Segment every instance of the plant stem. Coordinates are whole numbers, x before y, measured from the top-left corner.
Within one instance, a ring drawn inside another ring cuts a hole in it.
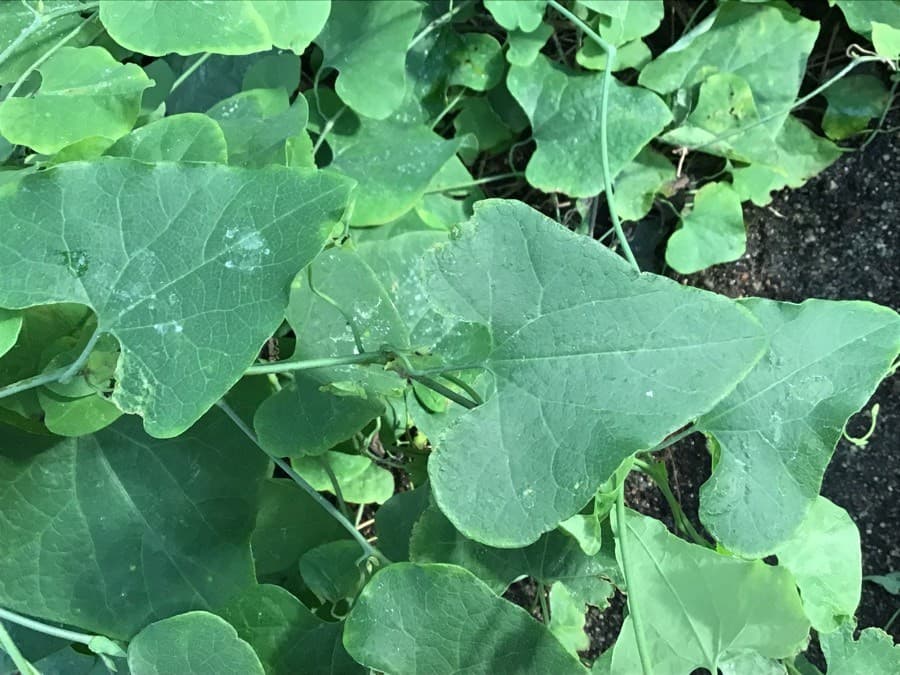
[[[23,656],[7,631],[4,625],[0,621],[0,651],[5,651],[9,656],[18,671],[22,675],[40,675],[39,671]]]
[[[46,14],[40,14],[24,1],[23,4],[33,13],[34,18],[31,24],[21,31],[17,37],[0,53],[0,64],[4,63],[21,44],[29,37],[47,23],[62,16],[75,13],[79,13],[91,10],[99,6],[99,2],[95,2],[85,3],[76,7],[69,7],[53,12]]]
[[[289,463],[270,453],[261,446],[254,433],[224,400],[220,399],[216,404],[246,436],[280,468],[321,507],[347,531],[360,546],[366,556],[374,558],[385,564],[389,564],[390,560],[382,553],[370,544],[347,518],[295,471]]]
[[[4,620],[44,634],[71,642],[89,645],[93,639],[99,636],[76,632],[52,626],[36,620],[26,617],[0,607],[0,620]]]
[[[212,53],[208,52],[198,58],[175,80],[170,89],[169,94],[178,88],[204,63],[210,58],[211,54]]]
[[[506,179],[522,177],[524,173],[515,171],[481,178],[461,184],[426,190],[425,194],[430,194],[447,192],[465,189],[488,183]]]
[[[466,3],[460,3],[460,4],[433,20],[416,35],[412,39],[407,47],[407,51],[411,50],[419,42],[432,32],[447,22],[464,7]]]
[[[332,117],[328,119],[316,141],[313,147],[312,152],[313,160],[325,139],[339,119],[347,109],[346,104]]]
[[[78,34],[85,26],[96,18],[98,14],[94,13],[85,19],[77,26],[64,36],[24,71],[15,82],[6,95],[7,100],[12,98],[22,85],[27,78],[56,52]]]
[[[443,117],[451,111],[464,95],[465,91],[464,89],[456,95],[444,109],[440,112],[429,126],[429,128],[433,130],[443,118]]]
[[[643,675],[652,675],[653,671],[650,661],[650,653],[647,645],[642,623],[637,605],[634,601],[634,577],[629,573],[628,562],[625,507],[624,502],[625,478],[623,478],[619,486],[616,501],[616,523],[614,535],[618,542],[621,566],[627,593],[627,604],[632,621],[636,645]]]
[[[549,626],[551,617],[546,596],[546,587],[542,584],[537,584],[537,593],[541,609],[542,619],[544,624]]]
[[[482,404],[483,400],[480,394],[471,386],[460,378],[450,373],[443,373],[439,376],[464,390],[471,399],[474,402],[478,405]]]
[[[340,510],[346,519],[350,520],[350,513],[344,498],[338,479],[328,461],[324,456],[318,456],[318,461],[327,475],[332,486]]]
[[[329,357],[299,361],[286,361],[253,365],[246,370],[244,375],[254,375],[290,372],[357,364],[383,364],[387,362],[387,356],[380,352],[366,352],[363,353],[337,357]],[[0,397],[2,397],[2,390],[0,390]]]
[[[73,363],[63,367],[36,375],[0,388],[0,399],[53,382],[65,382],[71,379],[84,365],[101,334],[99,328],[93,334],[79,356]]]
[[[860,151],[865,150],[878,134],[884,125],[886,119],[891,109],[900,80],[895,80],[892,85],[889,94],[888,102],[883,111],[876,128],[871,131],[868,137],[859,148]]]
[[[592,40],[603,49],[607,56],[606,66],[603,73],[600,107],[600,154],[604,183],[604,189],[610,217],[618,239],[626,259],[636,271],[640,272],[639,266],[635,258],[625,235],[615,207],[615,201],[609,163],[608,126],[608,109],[610,86],[612,78],[612,72],[617,52],[616,48],[604,40],[585,23],[556,0],[549,0],[548,4],[574,24]]]
[[[696,544],[709,548],[714,548],[695,528],[684,512],[680,504],[672,492],[668,480],[668,474],[663,463],[659,462],[646,462],[636,458],[634,462],[635,466],[651,478],[663,495],[672,513],[677,529],[684,532],[690,536]]]
[[[893,613],[893,614],[885,625],[883,631],[888,632],[896,619],[900,616],[900,608]]]
[[[409,377],[448,399],[468,409],[472,409],[480,405],[476,402],[468,399],[464,397],[433,379],[425,375],[419,375],[407,373]]]

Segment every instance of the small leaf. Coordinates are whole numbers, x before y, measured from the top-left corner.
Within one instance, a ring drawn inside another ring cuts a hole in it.
[[[854,675],[863,673],[886,674],[900,672],[900,645],[894,645],[892,637],[879,628],[867,628],[861,631],[858,639],[853,639],[854,627],[853,622],[846,622],[839,630],[819,637],[828,666],[828,675]]]
[[[550,614],[549,628],[556,638],[573,656],[578,657],[578,652],[589,648],[590,640],[585,630],[586,608],[584,604],[566,588],[565,583],[557,583],[552,586],[549,596]],[[537,592],[544,592],[539,587]]]
[[[486,91],[493,88],[501,81],[505,68],[505,63],[499,42],[489,34],[472,32],[461,34],[459,47],[451,53],[451,60],[454,66],[449,76],[448,83],[467,87],[476,91]]]
[[[712,535],[728,549],[744,556],[765,556],[791,537],[818,496],[823,474],[848,418],[863,406],[900,353],[900,317],[892,310],[867,302],[809,300],[799,305],[750,298],[740,303],[761,322],[770,340],[768,353],[724,400],[697,420],[697,427],[715,440],[719,447],[718,459],[710,479],[701,487],[700,518]]]
[[[0,282],[0,306],[12,308],[59,302],[79,302],[97,313],[99,330],[117,338],[121,346],[112,401],[125,412],[143,414],[147,431],[161,437],[174,436],[189,427],[236,382],[283,318],[290,281],[321,250],[346,203],[350,185],[346,179],[327,173],[272,167],[257,171],[210,164],[145,164],[121,158],[105,158],[97,162],[65,164],[0,189],[0,210],[7,233],[4,247],[0,248],[0,267],[8,272]],[[100,184],[104,189],[85,194],[84,186]],[[77,203],[80,210],[66,208]]]
[[[871,119],[880,115],[889,102],[890,94],[880,78],[870,75],[850,75],[839,80],[825,90],[822,94],[829,103],[821,124],[828,137],[837,140],[843,140],[866,128]]]
[[[611,2],[607,0],[579,0],[581,4],[600,14],[598,32],[603,39],[618,47],[654,32],[661,22],[664,16],[664,6],[662,0],[615,0]]]
[[[359,504],[377,503],[381,504],[388,500],[394,491],[394,478],[390,471],[379,466],[366,456],[352,455],[339,452],[329,451],[318,457],[304,457],[292,459],[292,464],[297,473],[318,491],[334,492],[333,484],[323,465],[326,461],[336,477],[344,499],[348,502]]]
[[[154,84],[136,64],[121,64],[101,47],[62,47],[39,67],[42,78],[38,92],[34,96],[7,98],[0,106],[0,132],[12,143],[28,146],[41,153],[52,154],[73,143],[94,136],[115,140],[125,135],[132,129],[140,109],[142,92]]]
[[[641,70],[652,58],[651,51],[643,40],[636,39],[621,46],[617,51],[616,59],[613,65],[613,71],[617,72],[627,69]],[[608,58],[606,52],[593,41],[585,40],[580,48],[576,53],[576,62],[583,67],[593,70],[601,71],[606,70]]]
[[[406,91],[405,58],[408,47],[419,23],[423,8],[421,3],[410,0],[333,0],[330,18],[316,41],[324,53],[323,68],[332,68],[340,71],[334,86],[336,91],[347,105],[360,114],[377,119],[385,119],[401,105]],[[377,91],[372,85],[378,83]]]
[[[537,30],[543,19],[547,0],[519,0],[512,2],[505,0],[484,0],[484,6],[491,14],[496,22],[508,31],[518,30],[527,33]]]
[[[624,522],[616,525],[627,528],[628,575],[634,580],[628,599],[641,609],[641,626],[650,650],[649,658],[653,674],[687,673],[702,667],[715,674],[720,664],[749,651],[770,658],[789,658],[806,646],[809,627],[790,573],[759,561],[744,561],[683,541],[668,532],[663,523],[628,510]],[[624,674],[642,672],[635,641],[633,614],[629,615],[614,647],[611,672]],[[621,563],[621,539],[617,539],[617,555]]]
[[[112,38],[129,49],[146,55],[160,56],[171,53],[186,55],[202,52],[236,55],[268,50],[273,46],[292,50],[301,54],[323,27],[329,15],[329,0],[305,0],[301,2],[276,3],[263,0],[243,0],[239,2],[198,3],[171,2],[164,0],[100,0],[100,18]]]
[[[127,655],[119,644],[103,636],[94,636],[87,645],[89,649],[96,654],[114,656],[114,657],[125,658]]]
[[[44,422],[50,431],[61,436],[81,436],[93,433],[110,425],[122,415],[122,411],[107,399],[96,393],[78,398],[70,398],[58,395],[48,390],[39,390],[38,399],[45,414]]]
[[[821,634],[836,630],[845,619],[852,618],[860,600],[862,567],[859,531],[847,512],[823,497],[818,497],[797,530],[786,542],[774,550],[779,566],[784,567],[792,573],[799,588],[805,611],[815,629]]]
[[[137,419],[125,417],[103,431],[76,439],[27,435],[6,430],[0,448],[0,482],[19,488],[0,492],[0,539],[5,543],[0,555],[0,578],[17,580],[15,585],[0,585],[0,605],[47,620],[65,623],[113,638],[128,639],[149,622],[187,610],[219,606],[254,580],[250,546],[259,484],[268,466],[264,454],[250,452],[225,415],[214,411],[178,438],[164,442],[144,435]]]
[[[872,41],[878,55],[890,60],[895,61],[900,57],[900,29],[897,24],[891,25],[874,21],[872,23]]]
[[[164,161],[203,162],[211,162],[224,163],[228,161],[226,140],[221,128],[215,121],[208,116],[194,113],[186,113],[166,117],[139,128],[119,140],[105,152],[109,156],[126,157],[149,163]]]
[[[682,213],[681,226],[669,239],[666,250],[666,262],[680,274],[689,274],[702,270],[713,265],[738,259],[744,252],[747,244],[740,197],[727,183],[709,183],[695,193],[693,206],[688,213]]]
[[[261,444],[269,453],[278,456],[301,456],[320,455],[341,442],[350,438],[383,411],[383,404],[354,396],[338,396],[323,389],[322,383],[309,377],[298,377],[262,403],[255,415],[253,424]]]
[[[900,571],[896,571],[883,575],[872,575],[864,577],[863,580],[872,582],[878,584],[888,592],[894,595],[900,595]]]
[[[525,66],[531,65],[539,55],[540,51],[553,33],[553,27],[547,23],[541,23],[535,31],[527,32],[517,30],[509,32],[508,39],[508,48],[505,59],[512,65]],[[511,3],[502,3],[507,6]]]
[[[22,326],[23,316],[21,312],[13,311],[0,308],[0,357],[7,353],[16,343]]]
[[[526,168],[526,177],[531,184],[547,192],[559,192],[578,197],[594,196],[603,191],[603,175],[599,152],[600,134],[599,118],[603,74],[580,75],[564,70],[541,55],[529,67],[511,66],[507,80],[508,88],[530,118],[537,147]],[[658,96],[640,87],[628,87],[614,80],[610,92],[608,121],[609,161],[612,177],[617,174],[661,131],[671,118],[669,110]]]
[[[189,673],[193,675],[264,675],[264,670],[256,654],[248,643],[241,639],[231,625],[216,615],[200,611],[195,611],[182,614],[151,624],[145,628],[130,642],[128,650],[128,665],[132,675],[170,675],[174,673]]]
[[[399,563],[384,568],[365,586],[344,627],[344,645],[352,657],[369,668],[396,673],[417,672],[552,673],[556,675],[586,672],[577,659],[568,653],[544,625],[536,622],[522,609],[493,594],[489,588],[468,572],[452,565]],[[437,635],[453,635],[453,640],[433,639]]]
[[[378,548],[393,562],[410,561],[410,542],[415,524],[428,506],[430,501],[430,490],[426,483],[413,490],[396,493],[379,508],[375,515],[375,529],[378,534]]]
[[[324,544],[305,553],[300,560],[300,572],[304,581],[314,595],[322,602],[336,603],[342,600],[354,598],[367,579],[360,566],[361,553],[359,544],[352,540],[342,540]]]
[[[842,11],[845,16],[847,23],[853,31],[868,38],[872,35],[874,22],[881,23],[890,26],[900,26],[900,7],[895,1],[845,0],[830,0],[830,4],[836,4]]]
[[[626,165],[616,178],[614,190],[616,211],[623,221],[638,221],[647,215],[652,209],[656,194],[665,192],[667,187],[676,180],[676,169],[665,156],[646,146],[637,157]]]

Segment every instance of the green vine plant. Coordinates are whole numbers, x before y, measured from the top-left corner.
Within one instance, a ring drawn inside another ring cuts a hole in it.
[[[665,264],[681,274],[738,259],[746,246],[741,203],[768,204],[774,191],[799,186],[838,159],[844,143],[881,134],[894,100],[900,43],[900,3],[831,0],[829,14],[855,42],[846,52],[829,47],[820,68],[808,66],[821,26],[787,2],[702,2],[686,17],[679,3],[588,0],[348,0],[175,2],[6,0],[0,11],[0,672],[237,675],[324,673],[598,673],[658,675],[821,672],[803,654],[816,635],[829,672],[900,673],[900,651],[879,628],[854,632],[862,581],[859,531],[847,512],[819,494],[823,475],[848,420],[897,366],[900,319],[893,309],[859,301],[728,299],[640,269],[630,236],[659,203],[673,208],[679,222],[666,241]],[[695,517],[680,504],[661,454],[697,433],[705,437],[712,467]],[[585,629],[589,608],[607,612],[617,591],[627,604],[616,642],[594,659]],[[672,513],[673,529],[629,506],[631,472],[641,472],[658,487]],[[506,591],[524,577],[534,582],[530,610]],[[825,100],[823,115],[804,107]]]

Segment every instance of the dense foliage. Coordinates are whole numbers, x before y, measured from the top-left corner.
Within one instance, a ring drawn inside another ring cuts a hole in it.
[[[802,653],[817,634],[831,673],[900,673],[900,649],[878,628],[853,634],[861,584],[859,532],[846,511],[819,495],[822,477],[846,422],[898,366],[900,315],[870,302],[731,300],[639,269],[626,235],[656,207],[677,212],[679,226],[665,244],[665,262],[681,274],[737,259],[746,247],[741,202],[766,205],[775,190],[799,186],[840,157],[838,142],[877,132],[893,99],[900,46],[900,2],[831,0],[859,42],[811,87],[804,77],[821,25],[782,0],[703,3],[665,38],[663,0],[345,0],[180,2],[149,0],[3,0],[0,14],[0,673],[262,674],[333,673],[580,673],[813,673]],[[713,472],[700,493],[700,529],[680,510],[657,452],[697,431],[707,438]],[[586,608],[606,609],[616,590],[628,596],[624,624],[615,645],[591,663],[584,657]],[[625,505],[625,479],[634,470],[653,478],[673,508],[675,531]],[[512,582],[528,577],[534,590],[532,614],[503,597]],[[815,99],[825,111],[799,109]]]

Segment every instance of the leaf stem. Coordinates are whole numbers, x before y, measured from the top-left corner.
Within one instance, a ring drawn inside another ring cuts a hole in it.
[[[889,94],[888,101],[879,119],[879,121],[875,129],[872,129],[868,137],[861,145],[858,150],[861,151],[865,150],[883,128],[885,121],[892,107],[900,79],[893,81]]]
[[[356,364],[387,364],[387,356],[380,352],[366,352],[364,353],[335,357],[329,357],[299,361],[285,361],[255,365],[251,366],[245,371],[245,375],[254,375],[291,372]]]
[[[192,63],[173,83],[168,93],[174,92],[178,88],[212,55],[210,52],[206,52]]]
[[[521,172],[514,172],[516,171],[480,178],[464,183],[456,185],[442,187],[426,190],[424,194],[428,194],[441,193],[465,189],[488,183],[511,178],[518,178],[525,175]]]
[[[350,513],[343,495],[338,479],[328,461],[324,456],[318,456],[317,460],[327,475],[332,486],[340,510],[346,519],[350,520]]]
[[[40,675],[39,671],[24,657],[2,623],[0,621],[0,650],[5,651],[9,656],[18,671],[22,675]]]
[[[477,402],[470,400],[426,375],[419,375],[410,373],[406,373],[407,376],[448,399],[468,409],[473,409],[479,405]]]
[[[76,360],[71,364],[27,378],[0,388],[0,399],[47,384],[57,382],[67,382],[83,367],[102,332],[98,329],[93,334]]]
[[[665,466],[662,462],[648,462],[635,458],[634,465],[652,479],[664,497],[672,513],[677,530],[687,533],[696,544],[709,548],[714,548],[695,528],[684,512],[680,504],[671,491]]]
[[[313,147],[312,152],[313,160],[327,136],[331,131],[339,119],[347,109],[347,105],[344,105],[336,112],[334,116],[328,119],[325,124]]]
[[[482,404],[483,400],[480,394],[471,386],[460,378],[450,373],[443,373],[439,376],[464,390],[471,399],[474,402],[478,405]]]
[[[435,30],[452,19],[467,3],[462,2],[434,20],[427,25],[416,35],[412,39],[407,47],[407,51],[411,50],[419,42]]]
[[[624,233],[616,208],[609,162],[608,121],[608,109],[612,72],[617,54],[617,50],[614,46],[603,39],[584,22],[563,6],[556,0],[549,0],[548,4],[570,21],[599,46],[603,49],[607,56],[606,66],[603,73],[600,106],[600,154],[604,183],[604,189],[610,218],[625,257],[631,266],[639,273],[640,269]]]
[[[374,558],[385,564],[390,564],[390,560],[376,548],[372,546],[346,517],[297,473],[289,463],[267,451],[259,442],[254,433],[229,405],[221,398],[216,404],[247,437],[262,451],[322,508],[346,530],[360,546],[366,556]]]
[[[6,95],[6,100],[11,99],[29,76],[62,47],[78,34],[85,26],[96,18],[98,14],[94,13],[85,19],[77,26],[64,36],[55,44],[30,65],[19,77],[12,86]]]
[[[93,639],[101,636],[81,633],[56,627],[18,614],[9,610],[0,608],[0,620],[4,620],[47,635],[72,642],[89,645]]]
[[[628,568],[627,537],[625,532],[627,528],[626,521],[624,498],[626,475],[618,487],[615,510],[616,514],[614,536],[618,541],[622,572],[624,577],[627,595],[627,604],[632,621],[636,645],[643,675],[652,675],[653,671],[650,661],[650,654],[647,644],[637,604],[634,600],[634,577],[630,573]]]
[[[549,626],[551,618],[550,612],[546,596],[546,592],[547,590],[544,584],[537,584],[537,593],[541,609],[542,620],[545,625]]]

